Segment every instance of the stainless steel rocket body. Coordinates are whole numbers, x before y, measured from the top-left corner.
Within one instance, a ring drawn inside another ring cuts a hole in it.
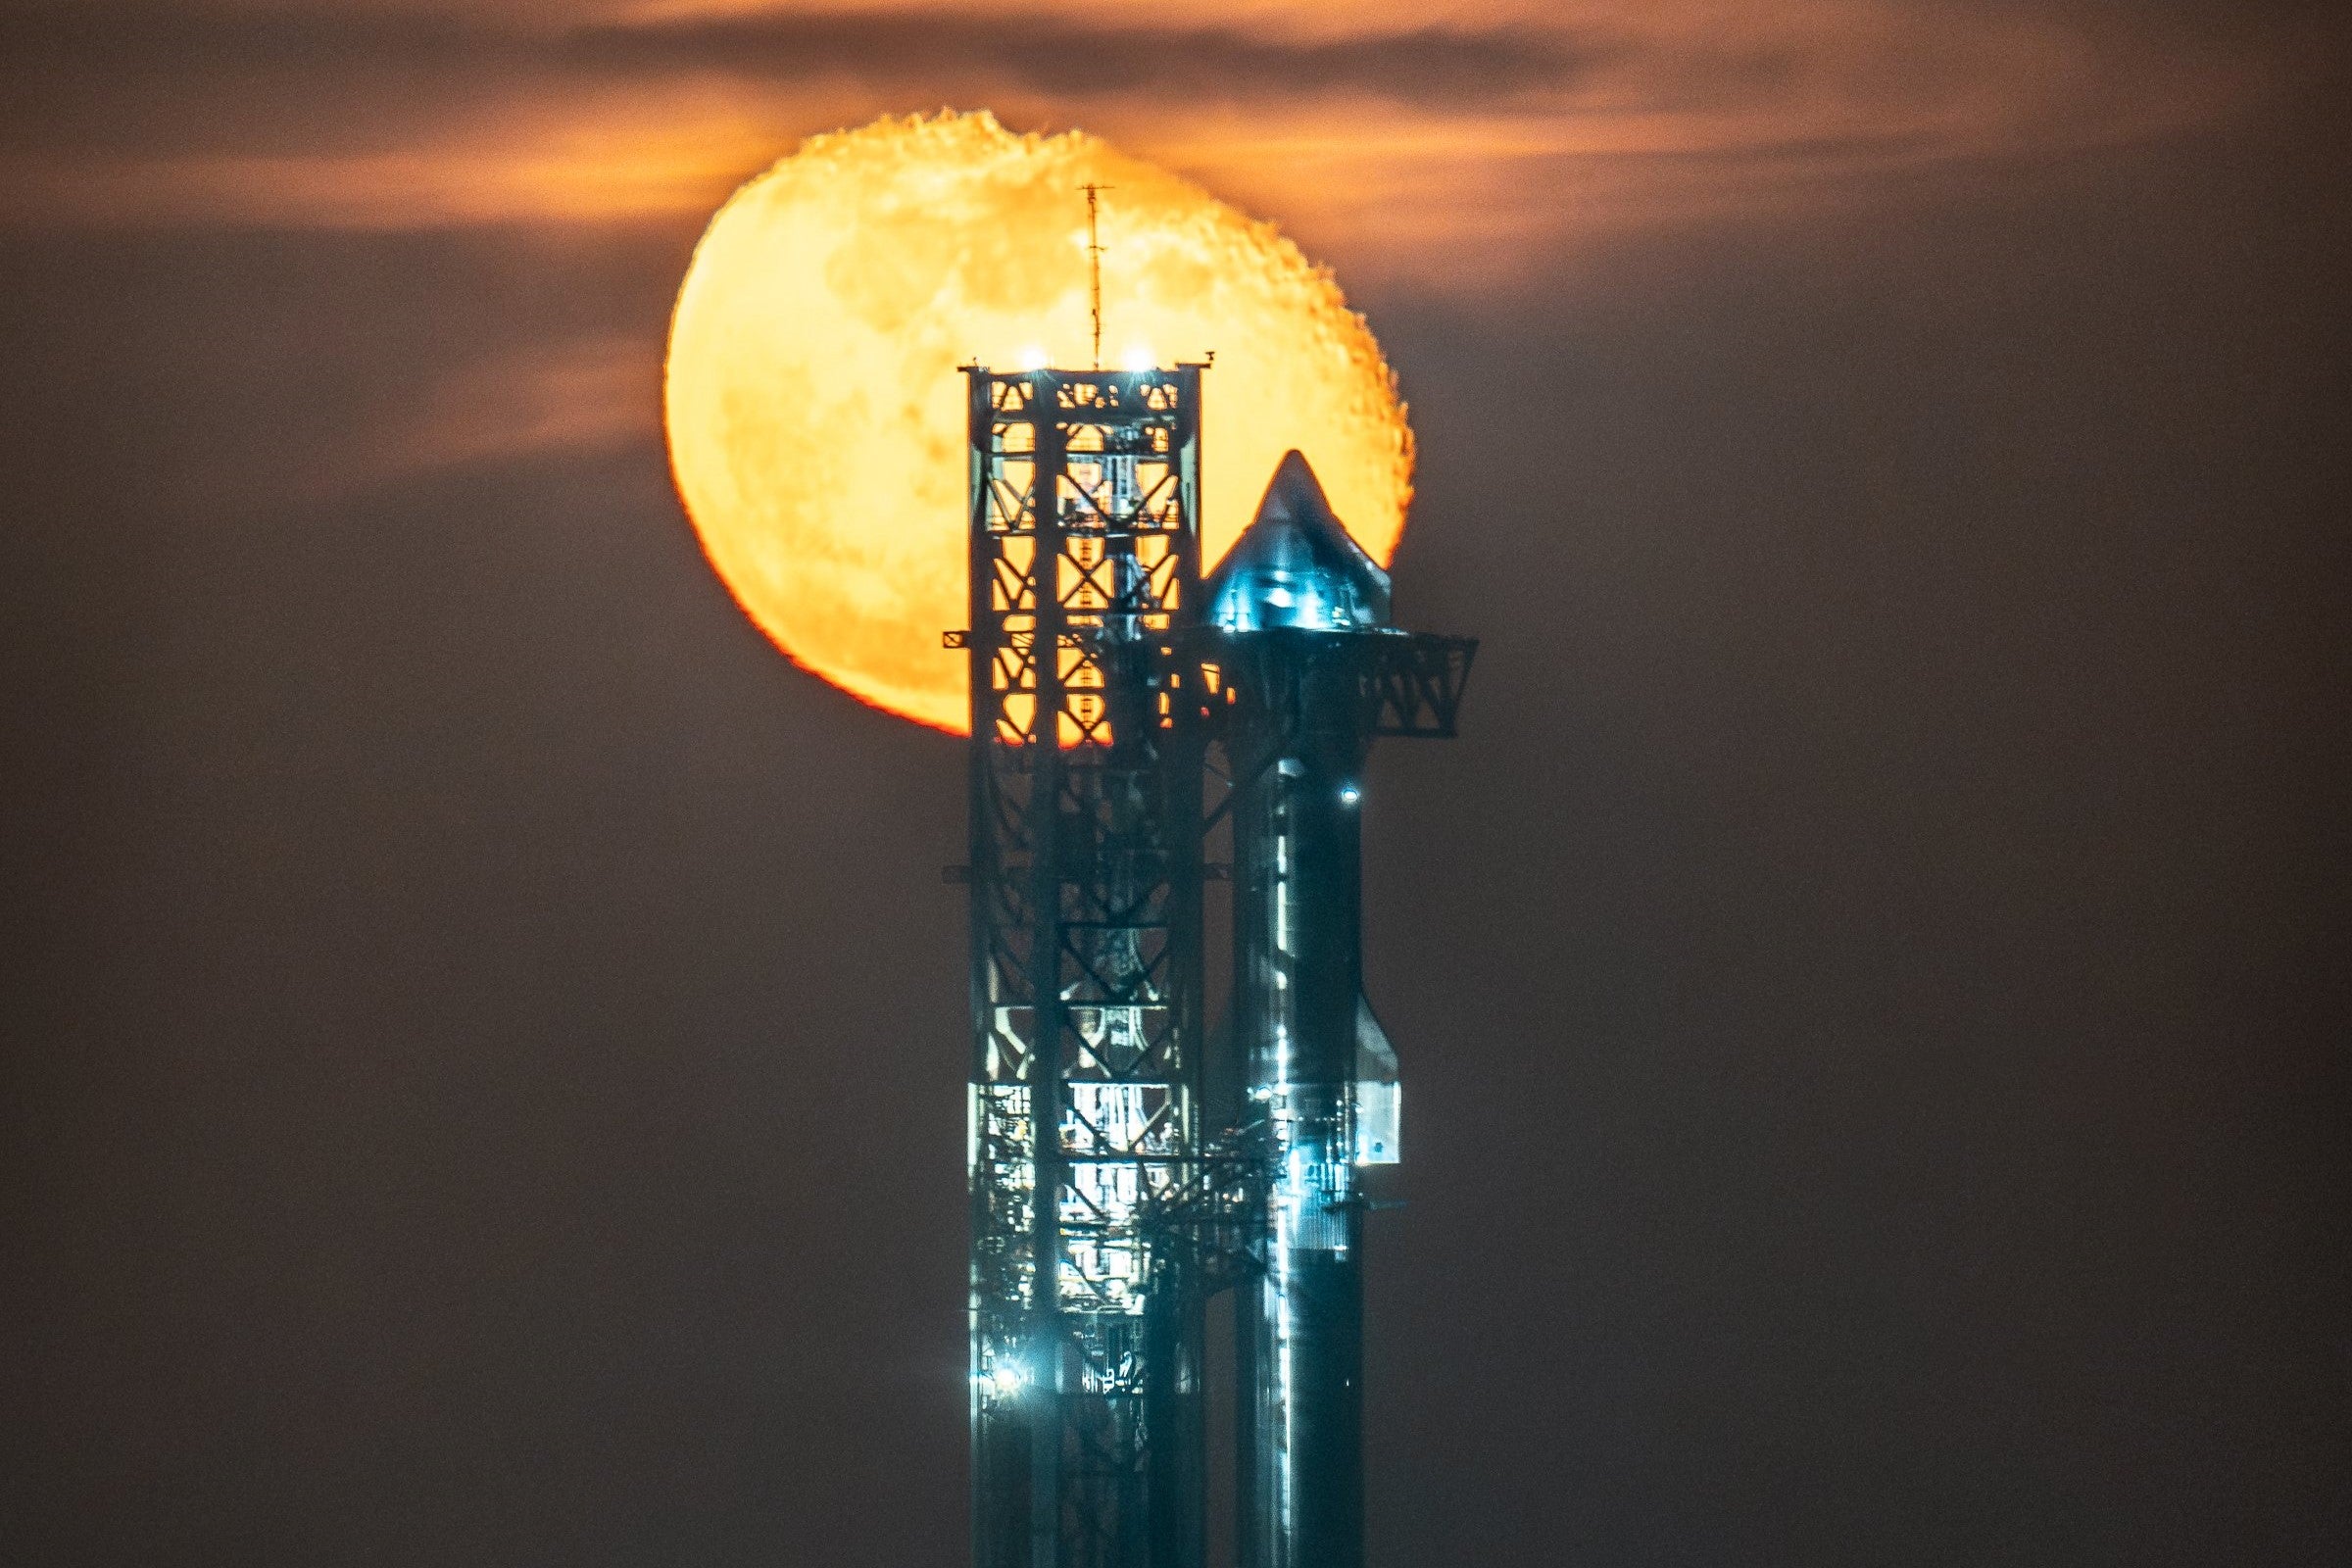
[[[1359,1015],[1363,1015],[1360,948],[1359,777],[1370,736],[1357,725],[1358,633],[1276,628],[1232,637],[1230,672],[1238,687],[1234,754],[1254,767],[1235,816],[1235,1047],[1247,1112],[1264,1119],[1272,1170],[1259,1273],[1237,1294],[1236,1343],[1243,1402],[1239,1449],[1243,1561],[1247,1568],[1358,1568],[1362,1560],[1362,1202],[1356,1183]]]

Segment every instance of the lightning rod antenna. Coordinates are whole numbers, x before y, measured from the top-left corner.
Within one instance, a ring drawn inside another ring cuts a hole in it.
[[[1093,369],[1102,370],[1101,349],[1102,329],[1101,259],[1103,248],[1098,241],[1098,199],[1100,191],[1115,188],[1090,182],[1081,186],[1087,198],[1088,237],[1087,249],[1090,266],[1090,307],[1092,326]]]

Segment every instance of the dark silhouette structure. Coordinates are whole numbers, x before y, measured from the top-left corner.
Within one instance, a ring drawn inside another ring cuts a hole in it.
[[[1363,997],[1359,951],[1359,768],[1376,735],[1450,736],[1475,643],[1394,629],[1386,575],[1347,535],[1298,453],[1283,460],[1250,529],[1204,582],[1199,539],[1200,365],[1135,372],[970,368],[970,627],[948,638],[970,652],[972,1493],[974,1568],[1195,1568],[1205,1559],[1205,1479],[1212,1446],[1235,1463],[1237,1559],[1247,1568],[1355,1568],[1361,1561],[1361,1167],[1397,1159],[1396,1059]],[[1235,1315],[1230,1357],[1210,1356],[1209,1304],[1229,1294]],[[1231,1431],[1208,1431],[1209,1384],[1232,1379]],[[1231,954],[1210,954],[1205,934],[1225,914]],[[1231,887],[1229,909],[1207,907],[1216,885]]]

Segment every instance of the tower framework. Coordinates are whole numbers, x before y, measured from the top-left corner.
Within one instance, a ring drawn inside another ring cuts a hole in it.
[[[967,369],[970,456],[970,624],[948,638],[970,659],[970,1284],[974,1568],[1198,1568],[1204,1558],[1205,1314],[1212,1296],[1235,1294],[1237,1559],[1245,1568],[1354,1568],[1360,1561],[1360,1200],[1353,1167],[1395,1159],[1396,1065],[1357,984],[1356,770],[1375,734],[1448,734],[1474,644],[1388,628],[1386,578],[1339,529],[1301,459],[1287,460],[1258,520],[1212,581],[1203,582],[1200,545],[1200,365],[1149,371]],[[1204,992],[1203,901],[1211,871],[1234,876],[1232,995],[1213,1063]],[[1230,861],[1207,859],[1212,833],[1230,845]]]
[[[1092,1568],[1197,1560],[1200,1303],[1169,1249],[1152,1245],[1152,1210],[1191,1183],[1200,1151],[1200,833],[1196,734],[1171,711],[1172,632],[1199,589],[1199,367],[1159,373],[969,371],[971,459],[971,897],[972,908],[971,1272],[974,1553],[988,1568]]]

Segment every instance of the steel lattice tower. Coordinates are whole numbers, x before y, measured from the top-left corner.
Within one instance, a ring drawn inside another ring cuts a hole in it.
[[[1170,702],[1177,618],[1198,596],[1199,367],[1150,373],[968,371],[972,465],[971,599],[972,1216],[971,1303],[975,1563],[992,1568],[1100,1568],[1197,1560],[1200,1301],[1169,1249],[1152,1245],[1153,1209],[1188,1187],[1199,1152],[1200,813],[1197,743]]]

